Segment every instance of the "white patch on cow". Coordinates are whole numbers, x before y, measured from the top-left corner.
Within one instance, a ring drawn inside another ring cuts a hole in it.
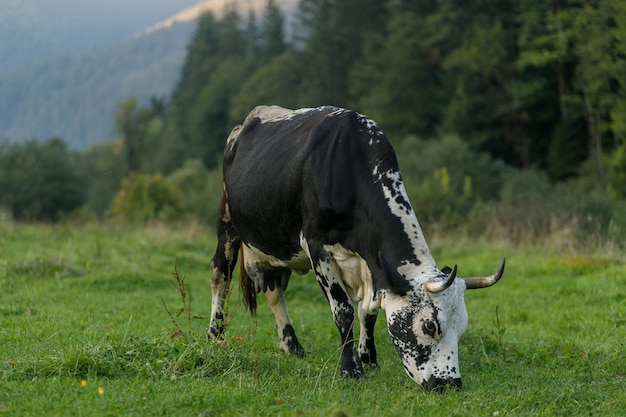
[[[404,231],[409,239],[414,252],[415,258],[421,261],[420,269],[423,271],[434,272],[438,271],[434,260],[431,254],[418,221],[411,205],[399,172],[395,170],[390,170],[384,173],[378,173],[378,165],[374,170],[374,174],[382,185],[383,192],[390,210],[395,215],[401,220]],[[410,276],[408,268],[412,268],[414,265],[401,265],[397,270],[405,276]],[[387,177],[388,181],[380,181],[383,177]],[[391,187],[387,187],[386,183],[391,183]]]
[[[295,110],[289,109],[274,105],[269,106],[265,105],[261,105],[254,108],[249,114],[244,121],[244,126],[254,119],[258,117],[262,123],[266,123],[273,122],[290,120],[297,115],[320,110],[324,107],[310,108],[303,108]]]
[[[351,300],[355,302],[362,301],[361,307],[365,313],[372,313],[380,308],[380,299],[375,292],[371,272],[365,260],[359,255],[345,248],[338,243],[333,245],[325,245],[323,248],[331,254],[341,274],[342,281],[347,292]]]
[[[379,163],[375,165],[372,171],[372,174],[375,178],[375,182],[376,182],[380,181],[381,177],[379,173],[379,171],[380,161]]]
[[[461,279],[457,278],[452,286],[441,293],[435,294],[429,294],[435,308],[437,309],[440,331],[443,336],[432,345],[432,351],[430,355],[430,360],[423,364],[419,369],[422,373],[442,379],[456,378],[460,378],[460,374],[458,362],[458,343],[461,336],[467,328],[468,322],[468,316],[464,301],[465,282]],[[415,327],[421,326],[421,322],[416,321],[413,331],[420,330]]]
[[[464,301],[465,282],[458,277],[452,286],[440,293],[432,294],[424,290],[423,284],[427,279],[416,280],[415,291],[411,298],[401,297],[387,292],[383,293],[381,306],[386,312],[389,332],[392,340],[397,349],[407,375],[420,384],[424,384],[432,377],[444,380],[460,379],[460,373],[458,359],[458,341],[467,328],[468,317]],[[425,334],[423,328],[424,323],[429,320],[436,320],[440,331],[435,337]],[[406,338],[406,328],[412,329],[408,332],[416,337],[413,343],[410,337]],[[420,299],[419,303],[413,303],[414,299]]]
[[[375,139],[372,135],[368,143],[370,145],[376,144],[380,142],[380,138],[383,134],[382,130],[378,128],[378,126],[375,121],[359,113],[357,113],[358,120],[361,124],[365,126],[366,130],[367,131],[376,135],[378,138]]]
[[[367,130],[371,130],[374,128],[378,128],[377,124],[371,119],[363,115],[364,114],[357,113],[358,121],[366,126]]]
[[[236,125],[232,130],[227,139],[227,146],[232,153],[232,151],[235,143],[240,133],[243,128],[243,125]]]
[[[348,112],[349,112],[349,110],[341,108],[337,108],[337,109],[329,113],[328,114],[327,116],[331,117],[335,117],[345,113]]]
[[[261,105],[255,107],[248,115],[242,124],[235,126],[227,138],[227,145],[232,152],[235,143],[244,126],[248,125],[254,118],[259,118],[262,124],[265,123],[290,120],[297,115],[308,113],[308,112],[319,111],[323,109],[323,107],[311,108],[303,108],[295,110],[289,109],[274,105]]]

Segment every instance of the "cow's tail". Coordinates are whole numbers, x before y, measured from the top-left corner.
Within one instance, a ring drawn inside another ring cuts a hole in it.
[[[240,287],[242,295],[244,306],[249,310],[252,315],[256,315],[257,305],[257,294],[254,283],[249,275],[246,270],[245,265],[243,246],[240,250]]]

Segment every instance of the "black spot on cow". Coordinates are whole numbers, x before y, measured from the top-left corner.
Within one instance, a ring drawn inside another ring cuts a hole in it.
[[[250,132],[254,130],[261,122],[261,119],[258,117],[254,118],[244,125],[243,129],[239,135],[244,137],[248,136]]]
[[[287,324],[283,329],[282,334],[283,334],[283,338],[287,345],[289,350],[289,353],[297,357],[302,358],[306,355],[304,351],[298,340],[293,327],[291,324]]]
[[[415,333],[412,330],[414,319],[414,312],[412,311],[398,313],[393,315],[393,319],[389,326],[390,333],[395,335],[398,339],[402,341],[403,346],[396,345],[400,355],[408,356],[415,359],[416,366],[419,366],[428,361],[431,355],[431,346],[420,344]]]
[[[333,299],[342,304],[345,303],[349,303],[349,300],[347,295],[340,285],[336,283],[332,283],[330,290],[330,293]]]

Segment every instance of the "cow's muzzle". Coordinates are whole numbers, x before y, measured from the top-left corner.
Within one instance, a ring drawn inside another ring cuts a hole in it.
[[[426,381],[421,384],[423,388],[429,391],[442,393],[449,389],[461,390],[462,386],[461,378],[450,378],[446,379],[433,377],[432,376]]]

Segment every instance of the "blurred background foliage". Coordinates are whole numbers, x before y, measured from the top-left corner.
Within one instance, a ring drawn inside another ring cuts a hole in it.
[[[4,143],[0,148],[0,211],[15,220],[54,221],[69,217],[73,211],[135,222],[193,217],[213,224],[221,188],[220,160],[227,134],[257,104],[276,104],[291,108],[330,105],[352,108],[373,118],[384,130],[397,151],[407,189],[423,228],[525,242],[553,239],[555,244],[575,247],[609,241],[623,249],[626,243],[626,3],[620,0],[563,0],[514,2],[503,0],[454,0],[443,2],[427,0],[301,0],[291,37],[286,37],[285,18],[274,1],[269,0],[262,16],[241,16],[228,9],[220,19],[209,13],[202,16],[188,47],[178,83],[168,98],[155,98],[145,107],[132,96],[118,105],[111,126],[120,139],[114,143],[99,143],[82,152],[72,151],[58,137],[44,142]]]

